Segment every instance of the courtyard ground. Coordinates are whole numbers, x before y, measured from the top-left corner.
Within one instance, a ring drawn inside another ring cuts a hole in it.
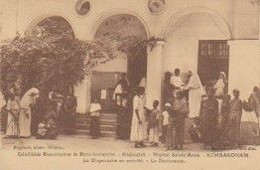
[[[2,151],[0,148],[0,170],[22,170],[31,169],[58,170],[62,169],[66,170],[83,169],[95,169],[99,170],[104,169],[133,169],[138,170],[149,169],[149,170],[161,168],[192,169],[205,170],[207,169],[216,170],[216,164],[221,164],[223,170],[230,170],[233,165],[239,165],[241,170],[245,170],[248,169],[248,165],[252,165],[252,167],[259,167],[257,160],[260,156],[258,151],[260,148],[259,146],[245,146],[242,151],[236,150],[229,150],[225,152],[208,150],[208,151],[203,150],[202,144],[194,143],[185,144],[184,151],[165,151],[165,148],[161,143],[159,147],[147,147],[138,149],[134,148],[133,142],[126,140],[122,140],[110,138],[106,138],[92,139],[91,137],[82,135],[61,135],[55,140],[38,140],[33,137],[28,139],[2,139]],[[220,157],[214,153],[219,154],[227,153],[226,154],[231,156],[224,157]],[[239,153],[247,156],[239,157],[232,157],[232,156]],[[10,164],[10,160],[15,161],[15,164]],[[208,161],[205,165],[202,160]],[[125,163],[119,163],[122,159]],[[41,153],[41,156],[34,154]],[[119,162],[112,162],[116,160]],[[76,152],[78,155],[74,155]],[[68,156],[65,154],[71,154]],[[102,154],[108,154],[108,156]]]
[[[146,142],[147,146],[148,147],[138,149],[134,148],[134,143],[128,140],[123,140],[111,138],[105,138],[93,139],[89,136],[79,135],[60,135],[57,139],[53,140],[45,140],[35,139],[34,137],[27,139],[7,139],[3,138],[2,141],[2,148],[5,149],[11,149],[16,145],[20,145],[20,146],[24,145],[27,146],[31,145],[34,146],[38,145],[38,146],[51,144],[55,146],[61,147],[65,149],[82,149],[101,150],[112,149],[116,151],[129,150],[135,151],[138,150],[143,150],[143,151],[147,150],[152,151],[150,150],[159,151],[164,151],[165,149],[164,144],[159,144],[159,147],[151,147],[148,142]],[[184,149],[187,150],[194,151],[198,151],[202,149],[202,144],[195,143],[185,144]]]
[[[2,141],[2,149],[13,149],[15,145],[16,146],[44,146],[51,145],[55,147],[59,147],[64,149],[75,150],[87,149],[88,150],[102,151],[107,150],[121,151],[125,150],[130,151],[165,151],[166,149],[164,145],[165,144],[159,144],[159,147],[155,147],[149,146],[149,141],[144,143],[148,146],[144,148],[134,148],[134,143],[128,140],[123,140],[111,138],[105,138],[93,139],[89,136],[79,135],[60,135],[54,140],[45,140],[35,139],[35,137],[33,137],[26,139],[20,138],[22,139],[11,139],[3,138]],[[200,143],[186,143],[184,146],[184,150],[187,151],[203,151],[203,145]],[[258,148],[260,148],[259,146],[246,146],[242,148],[248,150],[248,148],[254,150]]]

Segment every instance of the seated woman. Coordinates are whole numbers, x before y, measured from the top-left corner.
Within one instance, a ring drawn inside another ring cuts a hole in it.
[[[46,137],[47,127],[46,129],[47,125],[47,122],[45,121],[47,121],[45,117],[39,125],[38,124],[38,129],[36,137],[36,139],[45,139]]]
[[[58,129],[54,118],[50,118],[47,122],[47,128],[46,126],[47,130],[47,134],[46,135],[47,139],[55,139],[58,135]]]
[[[39,124],[37,133],[36,138],[37,139],[55,139],[58,135],[58,130],[55,120],[56,119],[52,116],[48,117],[49,116],[45,117],[43,121]]]

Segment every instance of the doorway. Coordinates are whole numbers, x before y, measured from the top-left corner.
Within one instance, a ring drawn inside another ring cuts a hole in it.
[[[218,78],[220,72],[225,72],[228,78],[229,58],[229,47],[227,43],[227,40],[199,40],[198,61],[198,73],[201,79],[203,85],[214,84]]]
[[[147,71],[147,53],[146,48],[142,49],[141,49],[139,54],[134,56],[128,56],[127,63],[127,76],[129,80],[130,84],[133,89],[136,87],[138,87],[142,78],[146,77]]]

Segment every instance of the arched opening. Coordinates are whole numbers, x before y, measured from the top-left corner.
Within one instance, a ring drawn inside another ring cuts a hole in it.
[[[57,44],[65,44],[70,40],[74,39],[74,32],[71,25],[69,23],[66,19],[60,16],[51,16],[46,18],[45,18],[35,23],[31,27],[28,31],[35,31],[37,35],[38,34],[45,34],[45,36],[47,40],[44,40],[47,42],[53,39],[55,42],[57,49],[61,49],[64,48]],[[45,83],[44,85],[47,86],[43,89],[52,89],[52,86],[57,86],[57,87],[62,94],[67,94],[69,88],[73,88],[73,83],[69,83],[65,80],[66,81],[63,81],[63,77],[57,73],[58,74],[53,74],[53,77],[49,79],[49,83]],[[60,63],[61,65],[65,65],[60,67],[63,67],[67,64]],[[59,69],[62,70],[62,68]]]
[[[207,12],[200,11],[202,12],[187,12],[183,14],[177,15],[169,25],[168,25],[164,34],[166,42],[165,48],[163,53],[164,57],[164,71],[172,71],[176,68],[180,68],[182,72],[187,72],[189,70],[199,74],[203,84],[213,81],[217,79],[220,71],[224,71],[228,75],[229,55],[229,49],[227,44],[227,40],[231,39],[230,35],[229,28],[223,20],[219,21],[222,17],[217,18],[213,15]],[[222,25],[218,24],[220,23],[225,23]]]
[[[91,96],[100,98],[102,89],[111,92],[115,87],[116,83],[120,77],[119,75],[125,72],[130,83],[131,88],[136,87],[140,82],[143,77],[146,77],[146,73],[147,59],[146,48],[142,47],[141,46],[139,50],[137,44],[142,42],[148,39],[148,38],[145,26],[143,24],[137,17],[130,14],[117,14],[107,18],[100,23],[95,33],[94,40],[100,40],[109,44],[113,48],[115,53],[117,57],[113,60],[106,63],[98,66],[92,76],[91,87]]]
[[[36,28],[34,27],[41,27],[43,28],[50,33],[54,35],[65,35],[70,37],[68,38],[74,38],[74,32],[72,27],[68,21],[64,18],[60,16],[51,16],[40,20],[41,21],[35,21],[37,22],[32,24],[34,25],[30,25],[32,26],[28,28],[28,32]]]

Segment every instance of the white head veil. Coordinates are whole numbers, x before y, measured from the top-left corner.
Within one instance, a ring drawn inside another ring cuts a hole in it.
[[[32,88],[26,92],[22,98],[20,103],[22,108],[26,108],[28,107],[35,102],[34,100],[35,96],[39,96],[39,90],[36,88]]]
[[[199,85],[199,89],[201,90],[201,95],[204,95],[205,93],[205,89],[204,89],[200,78],[198,74],[193,72],[190,70],[188,71],[192,74],[190,78],[189,83],[191,86],[196,86],[196,84]]]

